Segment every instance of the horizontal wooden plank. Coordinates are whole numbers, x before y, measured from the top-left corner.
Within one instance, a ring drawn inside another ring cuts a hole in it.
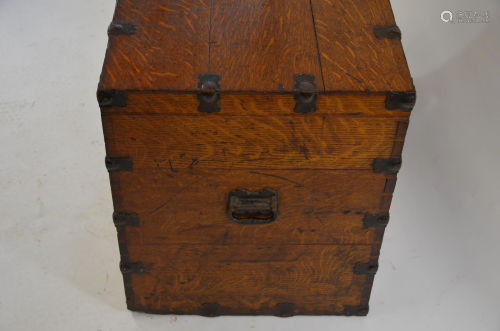
[[[281,171],[263,170],[217,170],[187,169],[176,171],[155,169],[119,173],[120,191],[113,194],[120,194],[121,212],[138,214],[140,219],[140,227],[127,227],[127,241],[132,244],[165,244],[196,243],[231,244],[371,244],[379,240],[373,228],[363,229],[363,219],[366,213],[378,213],[386,181],[385,176],[368,171],[349,171],[285,170]],[[226,215],[230,192],[239,188],[255,191],[270,188],[277,192],[279,217],[275,223],[263,225],[247,225],[237,224],[229,220]]]
[[[262,117],[248,116],[221,116],[215,115],[205,117],[178,115],[103,115],[112,117],[104,121],[112,121],[112,136],[106,136],[106,144],[114,144],[117,156],[130,156],[134,160],[134,169],[149,168],[166,168],[172,170],[190,168],[235,169],[343,169],[370,170],[374,159],[379,157],[390,158],[397,126],[396,118],[358,118],[327,116],[295,116],[291,117],[275,116]]]
[[[413,84],[400,40],[384,39],[378,39],[373,31],[376,26],[386,27],[393,26],[395,22],[389,0],[373,0],[369,2],[362,0],[311,0],[314,15],[317,38],[326,91],[364,91],[369,90],[373,92],[394,91],[408,91],[413,89]]]
[[[134,261],[139,261],[145,265],[145,274],[132,274],[132,288],[136,310],[154,313],[173,314],[204,314],[203,304],[213,303],[220,306],[220,314],[248,314],[271,315],[276,314],[280,304],[292,305],[293,314],[343,314],[347,306],[360,306],[367,276],[354,274],[353,269],[356,263],[369,263],[372,246],[367,245],[355,246],[299,245],[178,245],[129,245],[130,258]]]
[[[150,92],[142,91],[128,91],[128,107],[101,108],[103,113],[144,114],[158,114],[210,116],[214,116],[213,114],[200,113],[198,110],[199,102],[195,93],[186,93]],[[341,94],[328,95],[320,94],[317,101],[317,111],[307,116],[321,115],[319,116],[330,115],[362,117],[368,116],[373,117],[409,117],[412,112],[396,110],[390,111],[385,109],[386,94]],[[295,103],[293,94],[274,94],[222,93],[221,98],[221,112],[215,116],[238,115],[269,116],[285,115],[292,116],[305,116],[294,112]]]

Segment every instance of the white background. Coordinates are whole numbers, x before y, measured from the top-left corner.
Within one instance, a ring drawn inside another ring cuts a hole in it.
[[[0,0],[0,186],[0,330],[232,330],[402,330],[406,331],[439,330],[500,330],[500,241],[499,110],[500,80],[500,3],[496,0],[392,0],[397,23],[403,32],[403,43],[418,95],[417,105],[412,114],[403,156],[404,164],[400,173],[391,211],[391,221],[387,230],[368,317],[296,317],[285,319],[270,317],[216,317],[157,316],[126,311],[122,277],[118,269],[119,257],[116,232],[111,220],[112,207],[108,176],[104,166],[104,150],[100,116],[95,94],[107,42],[106,30],[114,9],[114,0]],[[444,24],[439,17],[443,11],[491,11],[491,24]]]

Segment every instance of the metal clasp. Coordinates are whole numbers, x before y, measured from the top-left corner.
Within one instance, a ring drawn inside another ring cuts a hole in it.
[[[197,97],[199,102],[200,102],[199,106],[198,111],[204,113],[213,113],[220,112],[221,109],[220,104],[220,85],[219,83],[221,76],[217,74],[199,74],[199,81],[197,93]]]
[[[315,76],[311,74],[295,74],[294,77],[294,100],[296,101],[296,105],[294,109],[295,113],[303,113],[301,114],[311,113],[315,112],[317,108],[316,104],[318,96],[318,90],[317,85],[315,82]]]

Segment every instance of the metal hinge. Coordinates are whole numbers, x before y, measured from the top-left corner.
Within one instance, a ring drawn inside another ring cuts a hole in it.
[[[105,161],[106,167],[109,173],[124,172],[133,172],[134,163],[132,158],[128,156],[122,157],[116,157],[106,156]]]
[[[296,113],[300,113],[304,114],[309,113],[314,113],[317,109],[318,88],[315,82],[315,76],[311,74],[295,74],[294,77],[294,99],[296,103],[294,110]]]
[[[199,81],[198,85],[197,96],[199,103],[198,111],[204,113],[216,113],[221,111],[220,100],[221,97],[220,92],[220,82],[221,76],[217,74],[199,74]]]
[[[121,262],[120,265],[120,269],[123,275],[124,274],[144,274],[145,270],[145,267],[143,263],[138,263],[140,262],[135,263],[129,262]]]
[[[383,173],[386,175],[394,175],[398,173],[401,167],[402,161],[401,157],[394,157],[390,158],[377,158],[373,161],[372,165],[374,173]]]
[[[389,219],[389,214],[387,213],[376,214],[369,214],[364,216],[363,223],[365,229],[366,229],[370,227],[385,227],[388,225]]]
[[[384,38],[388,39],[401,40],[401,35],[402,37],[401,31],[398,26],[393,26],[382,27],[380,26],[375,27],[373,31],[375,35],[378,39],[384,39]]]
[[[410,92],[388,92],[385,103],[385,108],[388,110],[393,110],[412,111],[416,103],[416,94],[415,90]]]
[[[111,22],[111,23],[108,28],[108,35],[119,35],[123,34],[128,35],[132,35],[136,33],[138,25],[134,23],[125,23]]]
[[[376,273],[378,270],[378,264],[371,264],[361,263],[357,263],[353,269],[355,274],[358,275],[376,274]]]
[[[125,91],[111,90],[97,90],[97,97],[100,108],[115,107],[128,107],[128,96]]]
[[[139,227],[140,223],[140,220],[138,215],[134,213],[114,212],[113,215],[113,221],[116,227],[122,227],[126,226]]]

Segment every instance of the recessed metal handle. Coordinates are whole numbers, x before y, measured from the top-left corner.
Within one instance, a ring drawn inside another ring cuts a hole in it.
[[[230,193],[227,214],[228,219],[238,224],[251,225],[260,225],[274,223],[278,217],[278,198],[276,192],[271,189],[267,188],[260,191],[254,192],[243,189],[236,190]]]

